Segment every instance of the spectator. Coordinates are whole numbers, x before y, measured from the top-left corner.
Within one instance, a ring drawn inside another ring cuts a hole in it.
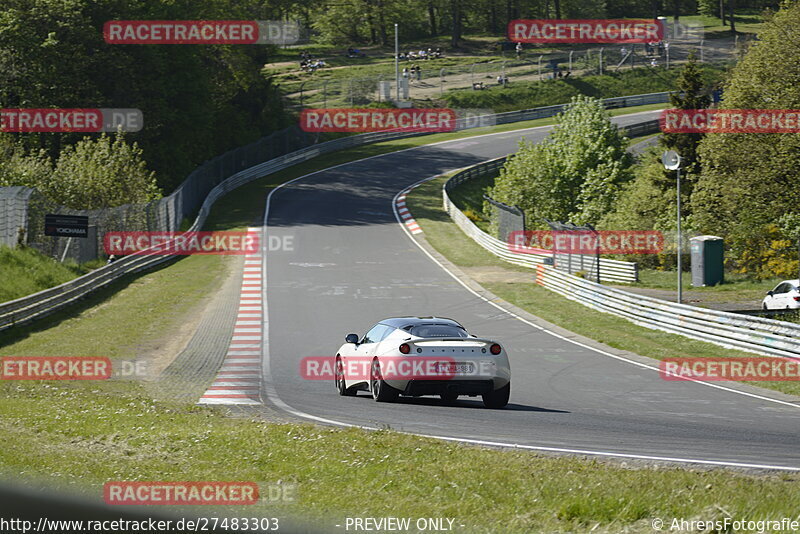
[[[522,52],[523,49],[521,41],[516,44],[515,51],[516,49],[516,55],[517,59],[520,59]]]
[[[402,77],[404,78],[408,78],[409,76],[409,71],[408,67],[404,67],[402,73]]]
[[[416,73],[416,77],[417,81],[421,81],[422,77],[421,73],[421,69],[418,64],[417,66],[416,64],[415,69]]]

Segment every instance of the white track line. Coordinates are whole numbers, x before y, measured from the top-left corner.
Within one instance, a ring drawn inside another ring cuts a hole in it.
[[[461,443],[536,451],[589,455],[603,457],[653,460],[680,463],[710,465],[724,467],[737,467],[800,472],[800,467],[792,467],[685,458],[680,457],[652,456],[582,449],[543,447],[505,442],[484,441],[474,439],[398,431],[405,434]],[[312,415],[289,406],[279,397],[273,383],[270,366],[267,287],[265,282],[263,287],[264,319],[264,341],[262,345],[262,365],[263,389],[268,399],[277,407],[298,417],[336,426],[374,430],[379,428],[365,425],[354,424]],[[399,224],[406,234],[426,255],[473,295],[531,326],[566,341],[615,359],[644,368],[659,371],[657,367],[651,366],[603,351],[564,337],[528,321],[490,301],[475,292],[431,255],[413,238],[396,211],[396,202],[402,191],[393,199],[392,206]],[[270,191],[267,197],[263,221],[262,244],[267,242],[269,228],[268,219],[273,194],[288,185],[312,176],[354,163],[392,155],[421,147],[414,147],[398,151],[372,156],[322,169],[293,179],[278,185]],[[800,406],[770,398],[738,391],[708,383],[698,381],[699,383],[724,390],[798,408]],[[422,146],[432,146],[456,142],[475,137],[485,137],[506,134],[511,132],[498,132],[493,134],[478,135],[450,141],[443,141]],[[262,253],[263,275],[267,277],[267,255]],[[433,176],[419,181],[408,188],[409,190],[437,176]],[[542,129],[551,126],[541,126],[517,131],[517,132]],[[630,116],[653,112],[648,111],[627,115]]]

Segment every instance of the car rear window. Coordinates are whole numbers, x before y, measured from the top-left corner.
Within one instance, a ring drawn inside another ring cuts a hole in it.
[[[422,337],[468,337],[468,333],[463,329],[455,326],[447,325],[440,325],[433,324],[429,325],[421,325],[412,327],[409,331],[413,336]]]

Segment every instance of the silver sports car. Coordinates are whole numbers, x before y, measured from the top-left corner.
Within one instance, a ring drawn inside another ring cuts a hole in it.
[[[336,388],[341,396],[353,396],[360,390],[369,391],[377,402],[394,401],[399,395],[410,396],[439,395],[444,401],[455,401],[460,395],[474,397],[480,395],[487,408],[502,408],[508,404],[510,392],[510,364],[502,345],[492,340],[472,336],[457,322],[451,319],[435,317],[396,317],[380,321],[361,337],[356,334],[348,334],[336,354],[334,363]]]

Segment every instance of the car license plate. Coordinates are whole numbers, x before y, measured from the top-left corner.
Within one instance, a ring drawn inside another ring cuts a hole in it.
[[[457,363],[452,363],[449,362],[445,363],[438,363],[438,371],[442,373],[451,374],[472,374],[474,371],[474,367],[473,363],[469,362]]]

